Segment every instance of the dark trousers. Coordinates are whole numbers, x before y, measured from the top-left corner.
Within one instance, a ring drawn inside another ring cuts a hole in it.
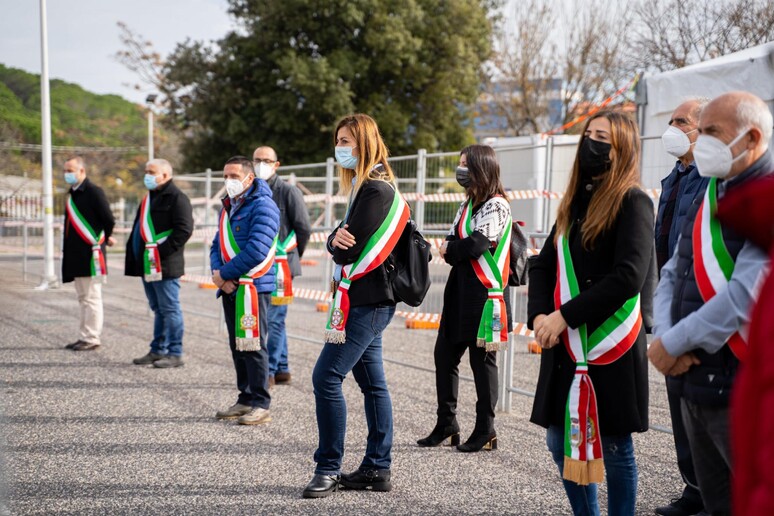
[[[730,489],[731,473],[729,422],[729,407],[711,407],[694,404],[682,398],[682,415],[691,448],[693,461],[702,498],[706,512],[714,516],[727,515],[731,513]]]
[[[240,393],[237,402],[244,405],[269,409],[271,399],[268,389],[268,357],[266,349],[266,337],[268,333],[268,307],[270,300],[271,293],[258,294],[259,302],[259,322],[261,349],[257,351],[238,351],[236,347],[235,330],[236,298],[234,294],[222,296],[225,322],[228,331],[229,343],[236,372],[237,386]]]
[[[670,389],[670,382],[679,382],[683,381],[670,377],[666,377],[667,392],[678,467],[685,484],[682,497],[693,503],[697,504],[701,503],[701,496],[691,455],[691,450],[682,415],[681,402],[681,396],[678,390],[674,388]]]
[[[438,418],[437,426],[449,426],[456,420],[459,379],[459,365],[464,352],[468,349],[470,363],[474,378],[477,396],[476,409],[476,422],[474,433],[479,434],[489,434],[494,432],[495,407],[498,394],[498,377],[496,361],[496,352],[487,352],[482,348],[476,346],[475,340],[455,343],[449,341],[439,332],[436,342],[434,353],[436,373],[436,384],[438,404],[437,414]]]

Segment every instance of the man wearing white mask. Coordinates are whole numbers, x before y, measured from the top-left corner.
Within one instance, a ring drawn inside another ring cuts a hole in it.
[[[279,221],[279,211],[271,196],[271,191],[265,181],[256,180],[251,160],[243,156],[236,156],[229,159],[224,167],[224,178],[227,195],[223,198],[218,227],[211,249],[210,258],[213,281],[219,289],[217,295],[221,296],[231,352],[236,372],[237,387],[239,392],[235,405],[216,413],[216,418],[224,420],[237,419],[239,424],[256,425],[271,422],[269,408],[271,399],[268,389],[268,364],[266,342],[268,331],[267,311],[274,286],[274,257],[276,252]]]
[[[669,175],[661,181],[662,188],[655,227],[655,244],[658,269],[662,268],[674,251],[682,224],[695,199],[703,195],[709,179],[700,175],[695,163],[693,150],[698,134],[698,124],[700,112],[710,99],[696,98],[681,103],[673,112],[669,122],[669,126],[662,137],[663,146],[666,152],[678,159]],[[656,508],[654,513],[664,516],[687,516],[699,513],[703,506],[693,466],[690,447],[682,420],[681,399],[683,380],[682,376],[666,376],[666,385],[678,467],[685,484],[682,494],[667,505]]]
[[[730,514],[730,461],[728,417],[729,397],[737,370],[746,353],[745,328],[756,289],[769,261],[766,253],[728,228],[722,226],[715,217],[717,201],[730,191],[752,180],[771,174],[774,169],[774,161],[768,148],[773,124],[771,112],[760,98],[745,92],[733,92],[719,96],[701,111],[694,155],[700,174],[710,178],[704,197],[692,206],[681,229],[676,250],[663,269],[655,300],[655,339],[649,347],[648,356],[656,368],[665,375],[683,375],[682,414],[692,453],[693,463],[706,513],[714,514]]]
[[[140,203],[126,248],[125,275],[141,277],[145,293],[154,316],[153,336],[148,354],[133,360],[136,365],[152,365],[157,368],[170,368],[182,366],[184,323],[179,297],[180,287],[179,278],[185,273],[184,248],[193,231],[193,220],[191,203],[187,196],[174,184],[172,165],[166,159],[154,159],[146,163],[143,181],[148,192]]]
[[[280,222],[275,265],[275,285],[268,311],[269,331],[267,343],[269,358],[269,386],[290,384],[291,376],[288,358],[287,337],[285,323],[288,307],[293,299],[292,279],[301,275],[300,261],[310,236],[311,230],[308,212],[301,191],[295,186],[287,183],[276,173],[280,165],[275,149],[267,146],[262,146],[255,149],[253,156],[253,163],[257,177],[267,182],[271,189],[273,199],[279,208]]]
[[[103,321],[102,285],[107,277],[107,262],[105,252],[105,245],[111,246],[115,244],[115,239],[112,235],[114,224],[114,218],[103,190],[87,179],[84,161],[79,155],[68,159],[64,164],[64,178],[70,189],[64,216],[62,258],[62,282],[74,282],[80,309],[80,323],[78,340],[64,347],[77,351],[88,351],[100,349]]]

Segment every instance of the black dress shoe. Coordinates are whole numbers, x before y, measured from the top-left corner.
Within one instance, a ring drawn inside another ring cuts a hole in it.
[[[457,450],[461,452],[477,452],[483,449],[489,451],[497,449],[497,438],[495,433],[487,434],[476,434],[475,431],[465,443],[457,446]]]
[[[81,344],[84,341],[78,340],[77,341],[70,343],[63,347],[66,349],[73,349],[77,346]]]
[[[654,510],[655,514],[663,516],[692,516],[699,513],[703,510],[703,503],[700,501],[694,501],[682,496],[681,497],[672,499],[670,504],[665,506],[659,507]]]
[[[316,474],[305,488],[303,492],[303,498],[321,498],[326,497],[337,491],[339,485],[340,475],[330,475]]]
[[[361,468],[349,474],[345,474],[341,476],[340,484],[348,489],[361,490],[370,490],[382,492],[386,492],[391,491],[392,487],[391,482],[391,475],[390,470],[365,469]]]
[[[459,427],[455,422],[454,424],[445,426],[436,426],[428,437],[417,440],[417,444],[421,447],[453,446],[457,446],[460,442]]]

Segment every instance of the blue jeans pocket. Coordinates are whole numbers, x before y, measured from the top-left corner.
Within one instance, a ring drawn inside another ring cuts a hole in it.
[[[389,324],[395,312],[395,307],[376,307],[373,313],[372,324],[372,329],[375,335],[378,335],[384,331]]]

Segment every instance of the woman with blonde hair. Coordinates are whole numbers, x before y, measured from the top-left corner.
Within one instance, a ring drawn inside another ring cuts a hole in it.
[[[547,446],[562,475],[565,490],[575,515],[599,514],[596,485],[607,475],[609,515],[635,514],[637,471],[631,434],[648,430],[648,390],[645,328],[642,323],[640,296],[652,256],[654,208],[650,199],[639,187],[640,140],[636,123],[624,113],[605,111],[593,115],[584,126],[569,184],[557,213],[557,220],[541,252],[530,268],[528,322],[543,350],[531,421],[547,429]]]
[[[394,315],[396,301],[393,295],[386,265],[390,265],[390,255],[409,219],[409,207],[397,192],[394,175],[387,161],[388,153],[375,121],[367,115],[355,114],[343,118],[337,125],[334,136],[336,158],[340,166],[341,191],[351,198],[344,221],[328,238],[327,248],[336,266],[332,284],[333,297],[325,330],[325,343],[313,372],[313,381],[319,437],[319,444],[313,458],[317,464],[314,476],[303,492],[305,498],[326,497],[336,491],[340,484],[350,489],[391,490],[390,469],[393,434],[392,407],[382,362],[382,334]],[[347,412],[341,384],[351,370],[363,394],[368,433],[366,451],[359,468],[352,473],[341,475]]]

